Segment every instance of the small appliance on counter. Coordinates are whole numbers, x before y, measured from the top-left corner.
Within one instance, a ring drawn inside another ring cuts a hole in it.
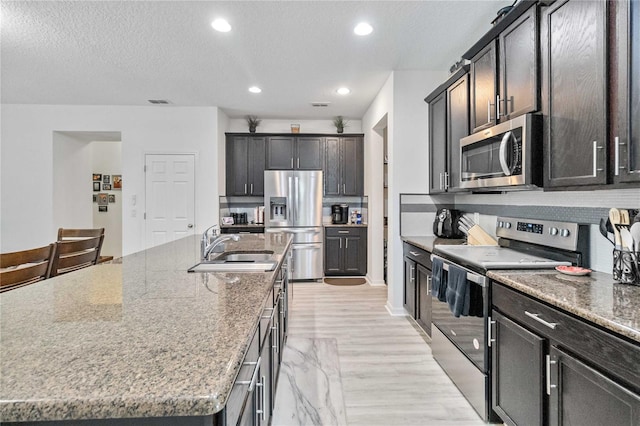
[[[331,206],[331,214],[332,224],[347,224],[349,220],[349,206],[346,204],[335,204]]]
[[[440,238],[457,239],[464,238],[464,235],[460,230],[458,226],[459,218],[461,217],[461,213],[459,210],[442,208],[437,211],[433,226],[434,235]]]

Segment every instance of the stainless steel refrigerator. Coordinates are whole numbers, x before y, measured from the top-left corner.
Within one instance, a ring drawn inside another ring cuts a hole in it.
[[[322,190],[323,180],[322,171],[270,171],[264,171],[265,232],[287,232],[293,234],[292,255],[290,266],[290,280],[314,280],[323,278],[323,238],[322,215]]]

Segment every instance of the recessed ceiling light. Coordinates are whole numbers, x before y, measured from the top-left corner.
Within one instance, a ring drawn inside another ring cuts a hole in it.
[[[261,93],[262,90],[258,87],[257,86],[253,86],[248,89],[251,93]]]
[[[360,22],[354,29],[354,34],[362,36],[371,34],[373,30],[372,26],[367,23],[363,22]]]
[[[211,25],[216,31],[223,32],[228,32],[232,29],[231,28],[230,24],[224,19],[220,18],[214,20],[211,24]]]
[[[346,95],[350,93],[350,89],[346,87],[342,87],[338,89],[337,88],[337,93],[341,95]]]

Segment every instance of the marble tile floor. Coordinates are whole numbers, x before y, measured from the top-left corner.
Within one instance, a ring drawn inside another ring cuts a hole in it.
[[[418,426],[443,425],[470,426],[485,425],[432,357],[428,337],[411,321],[404,317],[393,317],[385,310],[387,287],[373,287],[367,284],[356,286],[333,286],[322,283],[293,283],[293,303],[290,307],[290,329],[279,380],[274,417],[272,421],[273,426],[352,425]]]

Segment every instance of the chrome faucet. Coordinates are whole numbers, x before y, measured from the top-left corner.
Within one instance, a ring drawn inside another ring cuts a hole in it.
[[[218,231],[216,228],[219,226],[215,224],[205,230],[202,235],[201,242],[201,259],[204,260],[204,255],[206,247],[212,243],[214,239],[218,237]],[[208,235],[211,230],[211,236]]]
[[[230,240],[239,241],[240,236],[236,234],[228,234],[226,235],[222,235],[218,236],[210,243],[203,247],[202,256],[202,260],[208,260],[209,255],[214,252],[220,252],[223,250],[214,250],[218,247],[224,242]]]

